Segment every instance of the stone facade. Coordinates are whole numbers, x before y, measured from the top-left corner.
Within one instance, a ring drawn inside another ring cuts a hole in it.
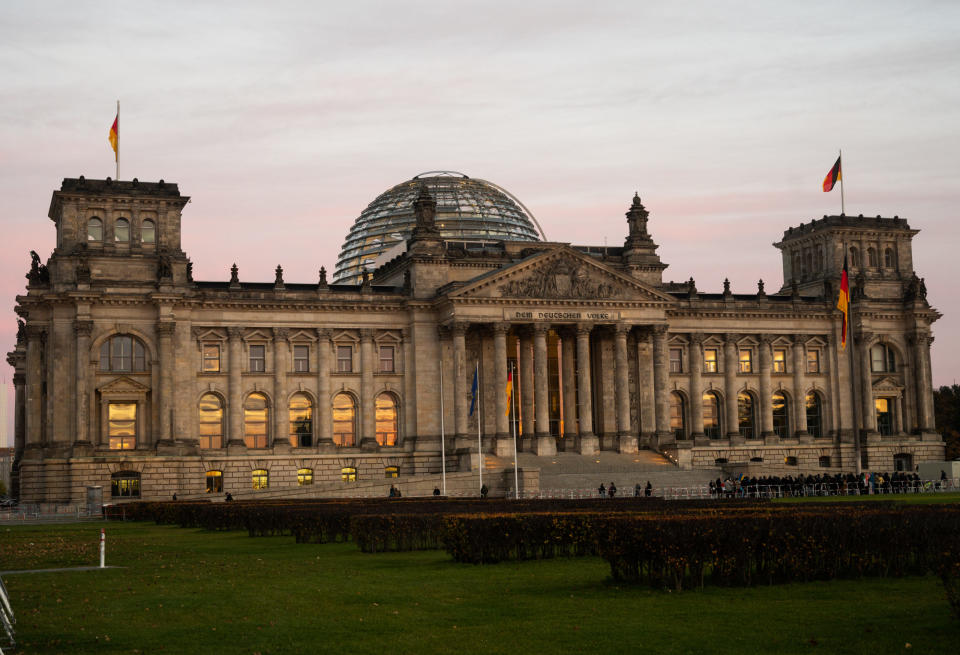
[[[45,265],[35,256],[16,310],[22,319],[15,350],[9,354],[16,390],[14,487],[26,502],[82,502],[91,485],[120,500],[247,490],[261,485],[261,494],[295,493],[308,484],[336,495],[393,477],[426,487],[443,468],[462,477],[475,468],[478,434],[485,452],[512,459],[513,444],[535,453],[657,450],[681,468],[709,468],[723,463],[816,470],[856,470],[858,448],[864,467],[883,470],[943,457],[943,442],[934,431],[929,349],[931,325],[938,317],[914,271],[910,246],[915,233],[902,218],[827,217],[786,231],[781,242],[785,279],[779,292],[740,294],[699,292],[694,282],[668,283],[648,227],[649,214],[636,196],[627,213],[627,235],[623,248],[582,247],[552,242],[485,242],[478,249],[443,240],[434,222],[436,205],[424,188],[413,203],[417,222],[404,252],[352,285],[328,284],[323,268],[316,284],[286,283],[278,265],[274,282],[245,282],[234,265],[228,282],[193,281],[190,261],[181,249],[181,214],[188,200],[174,184],[67,179],[53,195],[49,215],[56,227],[56,248]],[[842,348],[842,314],[834,307],[845,253],[849,259],[853,300],[849,338]],[[508,375],[513,379],[513,397],[504,391]],[[500,487],[502,470],[489,474]]]

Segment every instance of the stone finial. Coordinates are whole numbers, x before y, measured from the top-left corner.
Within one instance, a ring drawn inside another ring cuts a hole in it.
[[[430,230],[435,229],[436,202],[431,195],[425,184],[421,184],[418,195],[414,202],[414,211],[416,219],[416,229],[423,229]]]
[[[186,267],[186,277],[188,282],[194,282],[193,273],[193,264],[192,262],[188,257]]]
[[[625,214],[628,220],[629,236],[631,237],[650,238],[647,229],[647,224],[649,213],[645,208],[640,199],[638,193],[635,192],[630,208]]]
[[[233,289],[239,289],[240,285],[238,275],[238,267],[235,262],[230,269],[230,282],[229,286]]]
[[[688,296],[691,298],[696,297],[698,292],[694,279],[692,275],[688,281]]]
[[[274,289],[281,289],[285,288],[283,277],[283,271],[282,266],[278,265],[275,270],[275,278]]]
[[[324,289],[328,288],[327,273],[325,267],[321,266],[319,270],[319,281],[318,285],[320,289]]]
[[[764,297],[766,296],[764,283],[762,279],[758,279],[758,287],[757,296],[760,297]]]
[[[730,282],[728,278],[725,278],[723,282],[723,294],[725,298],[731,296]]]
[[[369,270],[365,269],[362,272],[361,292],[368,292],[372,290],[372,277]]]

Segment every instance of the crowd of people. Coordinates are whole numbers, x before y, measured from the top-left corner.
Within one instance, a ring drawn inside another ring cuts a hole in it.
[[[719,478],[709,483],[709,492],[712,497],[722,498],[739,497],[799,496],[855,495],[905,493],[924,491],[930,486],[939,489],[948,482],[946,473],[942,472],[940,481],[922,481],[917,473],[897,472],[864,472],[858,476],[851,473],[786,476],[771,475],[758,477],[746,476]]]

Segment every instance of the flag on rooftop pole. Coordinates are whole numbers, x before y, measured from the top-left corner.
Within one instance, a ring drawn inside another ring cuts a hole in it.
[[[849,319],[849,288],[848,269],[846,249],[846,245],[844,243],[844,262],[841,276],[839,296],[837,303],[837,307],[843,314],[841,337],[841,348],[845,349],[847,338]]]
[[[475,410],[477,398],[478,386],[478,365],[477,365],[473,379],[471,390],[471,402],[468,416],[473,416]]]
[[[119,178],[118,170],[119,156],[119,101],[117,101],[117,111],[115,119],[110,129],[108,138],[115,153],[116,171],[117,178]]]
[[[842,161],[842,151],[838,154],[838,158],[833,166],[824,179],[822,187],[824,192],[830,192],[838,182],[840,183],[841,199],[841,213],[845,215],[845,206],[843,188],[843,181],[841,159]]]

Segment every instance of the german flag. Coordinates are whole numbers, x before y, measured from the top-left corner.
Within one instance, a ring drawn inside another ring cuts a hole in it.
[[[506,387],[507,406],[506,415],[509,416],[510,410],[510,404],[513,388],[513,371],[509,370],[507,378]]]
[[[848,329],[849,311],[849,288],[847,256],[845,251],[844,261],[840,284],[840,288],[837,307],[843,314],[841,338],[841,348],[845,350]]]
[[[118,124],[119,116],[118,114],[110,129],[108,138],[115,153],[115,159],[118,159]]]
[[[824,179],[823,184],[823,191],[828,192],[832,190],[838,181],[842,181],[841,164],[841,157],[838,157],[836,162]]]

